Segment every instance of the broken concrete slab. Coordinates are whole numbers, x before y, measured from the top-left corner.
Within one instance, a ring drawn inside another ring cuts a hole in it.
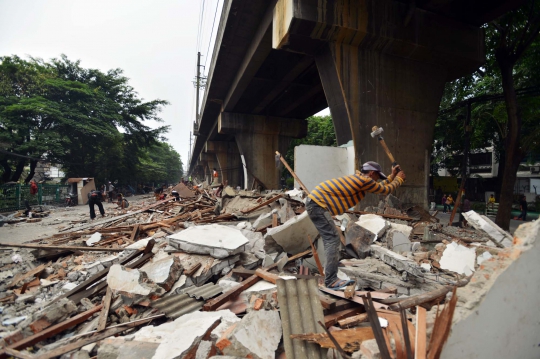
[[[255,221],[253,224],[253,227],[256,231],[269,226],[272,224],[273,216],[273,215],[278,213],[278,211],[274,209],[270,212],[261,214]]]
[[[376,238],[376,235],[352,221],[348,221],[347,226],[345,230],[345,240],[346,244],[345,249],[347,253],[355,258],[362,259],[366,258],[370,253],[370,246]]]
[[[269,281],[261,280],[245,290],[240,294],[241,299],[242,298],[247,302],[249,301],[250,297],[254,294],[271,296],[275,292],[277,292],[277,286]]]
[[[506,232],[497,225],[487,217],[479,214],[472,210],[467,212],[463,213],[463,215],[468,222],[470,224],[475,228],[482,231],[486,232],[494,241],[500,244],[505,247],[512,247],[512,236]]]
[[[464,274],[468,276],[472,274],[475,270],[476,250],[475,248],[468,248],[462,245],[457,244],[456,242],[452,242],[446,246],[439,264],[440,264],[441,268],[455,272],[459,274]]]
[[[281,207],[277,212],[279,220],[282,224],[295,217],[296,215],[289,203],[290,202],[283,198],[280,198],[278,201]]]
[[[360,216],[358,221],[355,223],[376,235],[375,241],[383,236],[387,228],[389,228],[389,223],[382,217],[375,214],[366,214]]]
[[[195,226],[174,234],[168,237],[170,245],[174,247],[190,253],[204,254],[208,254],[215,258],[225,258],[238,253],[245,251],[246,246],[249,242],[240,230],[227,226],[216,224],[201,226]]]
[[[281,320],[278,311],[272,311],[260,310],[250,312],[237,324],[230,331],[226,332],[216,344],[223,354],[244,357],[250,355],[256,359],[275,359],[275,353],[282,336]]]
[[[395,252],[410,252],[412,249],[412,244],[410,240],[409,241],[410,230],[408,231],[409,235],[403,232],[398,229],[390,228],[386,233],[386,246],[391,250]],[[408,227],[407,225],[402,227]]]
[[[400,272],[404,271],[418,277],[424,277],[424,271],[415,261],[403,256],[388,249],[382,247],[378,245],[371,245],[372,256],[381,260],[385,263],[391,266]]]
[[[107,276],[107,283],[115,295],[121,295],[125,303],[135,304],[147,299],[153,295],[160,296],[164,294],[165,290],[149,279],[146,273],[137,269],[130,269],[118,264],[116,264],[111,267]]]
[[[101,233],[97,232],[93,234],[92,234],[89,239],[86,240],[86,245],[90,247],[97,243],[101,240],[102,237]]]
[[[150,262],[139,269],[144,272],[148,275],[148,278],[158,285],[162,287],[167,291],[169,291],[180,277],[183,269],[179,259],[180,258],[170,255],[164,258]]]
[[[171,323],[167,323],[154,328],[159,328],[163,326],[167,326],[166,332],[162,331],[162,339],[152,359],[165,359],[182,358],[193,348],[198,346],[203,336],[219,322],[223,316],[234,314],[228,310],[223,310],[214,312],[196,312],[187,314],[180,317]],[[137,338],[138,333],[149,327],[145,327],[135,334],[135,338]]]
[[[269,249],[276,248],[276,244],[283,250],[273,252],[279,252],[284,251],[290,254],[297,254],[307,249],[310,245],[308,237],[309,235],[313,239],[318,233],[318,232],[312,221],[309,219],[307,211],[306,211],[301,214],[292,218],[280,226],[273,228],[269,228],[265,237],[265,249],[268,253],[273,251]]]
[[[224,188],[222,193],[222,197],[226,197],[226,196],[230,197],[234,197],[236,196],[236,192],[235,191],[231,186],[228,186]]]

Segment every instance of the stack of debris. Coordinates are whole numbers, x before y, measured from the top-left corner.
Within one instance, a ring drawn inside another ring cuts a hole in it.
[[[511,264],[512,238],[490,221],[471,211],[465,215],[476,230],[443,226],[437,219],[421,208],[404,208],[398,198],[389,195],[376,206],[361,212],[349,212],[335,218],[343,246],[339,278],[356,280],[356,284],[340,292],[323,288],[324,246],[305,209],[300,191],[259,193],[224,188],[220,198],[202,185],[195,191],[178,184],[179,200],[167,199],[90,224],[73,224],[51,237],[27,244],[2,244],[15,249],[2,257],[0,296],[2,320],[0,358],[51,358],[69,354],[69,358],[126,358],[130,357],[163,358],[209,358],[220,355],[247,358],[325,358],[328,349],[358,358],[438,357],[449,334],[454,311],[471,305],[466,288],[475,283],[475,302],[488,291],[477,287],[478,281],[486,281],[486,262],[500,273]],[[525,236],[520,242],[531,243]]]

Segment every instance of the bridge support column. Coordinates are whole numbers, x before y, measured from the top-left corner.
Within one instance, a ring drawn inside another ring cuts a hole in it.
[[[357,169],[364,162],[371,160],[379,162],[385,171],[390,172],[391,163],[380,145],[370,135],[373,126],[383,127],[386,142],[407,175],[406,183],[397,193],[406,204],[427,206],[429,163],[433,139],[434,126],[445,83],[477,69],[484,62],[483,30],[390,0],[330,0],[324,1],[278,0],[274,13],[273,32],[273,47],[314,55],[333,119],[339,144],[354,140]],[[377,200],[373,198],[363,201],[362,206]]]
[[[217,160],[219,176],[219,182],[225,182],[226,180],[229,185],[234,187],[238,186],[241,182],[240,174],[243,173],[240,155],[236,142],[222,141],[207,141],[205,151],[207,153],[215,154]]]
[[[205,176],[204,180],[205,180],[210,184],[212,183],[213,179],[212,175],[213,171],[214,168],[218,168],[219,167],[217,159],[215,154],[213,153],[201,153],[201,157],[203,161],[207,164],[205,170]]]
[[[305,137],[307,133],[307,124],[306,120],[232,113],[222,112],[218,122],[218,133],[223,134],[233,134],[240,152],[244,159],[247,169],[247,183],[243,183],[245,188],[250,188],[253,181],[254,176],[262,182],[267,189],[279,189],[281,168],[275,168],[275,151],[285,154],[292,139]]]

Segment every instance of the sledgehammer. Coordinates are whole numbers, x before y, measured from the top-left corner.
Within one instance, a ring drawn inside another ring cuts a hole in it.
[[[383,128],[381,127],[373,126],[371,135],[374,139],[377,135],[380,143],[388,156],[392,162],[392,166],[396,166],[397,164],[392,154],[386,144],[382,136]]]

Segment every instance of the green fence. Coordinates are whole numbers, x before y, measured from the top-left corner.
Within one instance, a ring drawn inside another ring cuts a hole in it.
[[[25,208],[25,200],[27,200],[30,206],[41,205],[57,205],[64,202],[71,186],[67,185],[60,185],[38,184],[38,193],[33,196],[30,192],[30,185],[12,184],[14,185],[4,185],[0,186],[0,212],[16,211]]]

